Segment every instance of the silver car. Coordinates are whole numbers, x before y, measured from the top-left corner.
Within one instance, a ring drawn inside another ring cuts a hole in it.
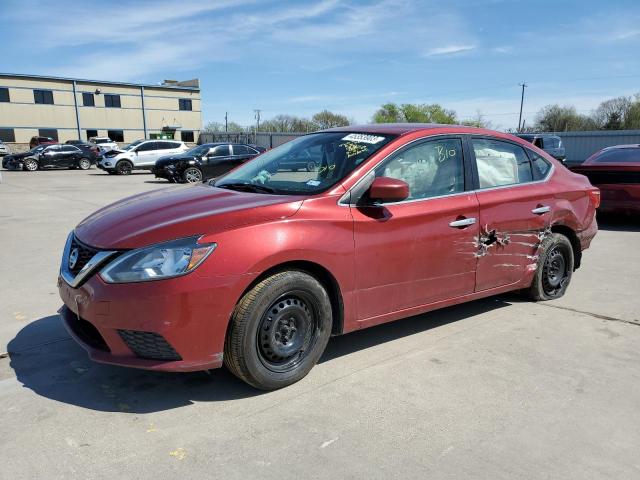
[[[7,155],[11,154],[11,152],[9,148],[4,142],[0,141],[0,157],[3,157]]]

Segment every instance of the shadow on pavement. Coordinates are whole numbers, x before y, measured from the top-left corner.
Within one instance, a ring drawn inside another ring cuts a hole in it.
[[[95,363],[90,360],[85,351],[68,336],[57,314],[34,321],[21,330],[8,345],[10,364],[18,380],[27,388],[44,397],[57,401],[93,410],[108,412],[143,413],[157,412],[188,405],[194,402],[224,401],[249,397],[263,393],[243,383],[225,369],[220,369],[209,372],[177,373],[152,372]],[[326,362],[377,345],[392,341],[509,305],[502,297],[493,297],[374,327],[331,339],[320,362]]]

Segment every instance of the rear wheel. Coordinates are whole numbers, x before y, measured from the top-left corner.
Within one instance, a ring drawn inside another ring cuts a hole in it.
[[[24,170],[29,171],[34,171],[38,170],[39,166],[37,161],[35,159],[29,158],[23,161],[24,169]]]
[[[224,361],[228,369],[239,378],[259,389],[272,390],[287,386],[303,378],[317,362],[325,349],[331,332],[332,314],[330,299],[322,284],[314,277],[304,272],[294,270],[278,273],[261,281],[242,297],[234,310],[225,343]]]
[[[202,182],[202,177],[203,179],[202,173],[198,168],[194,167],[189,167],[183,172],[182,177],[185,182],[190,183],[198,183]]]
[[[78,167],[82,170],[88,170],[91,166],[91,161],[87,158],[81,158],[78,162]]]
[[[132,173],[133,167],[132,163],[130,161],[126,160],[120,160],[116,165],[115,167],[117,174],[122,175],[128,175]]]
[[[535,301],[552,300],[563,296],[571,280],[572,274],[574,267],[574,257],[572,245],[567,237],[561,234],[553,233],[542,241],[538,255],[538,263],[532,284],[529,290],[529,297]]]

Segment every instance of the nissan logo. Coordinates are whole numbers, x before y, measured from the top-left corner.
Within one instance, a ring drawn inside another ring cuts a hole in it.
[[[70,253],[68,261],[69,261],[69,266],[72,270],[75,267],[78,260],[79,255],[79,251],[78,248],[74,248]]]

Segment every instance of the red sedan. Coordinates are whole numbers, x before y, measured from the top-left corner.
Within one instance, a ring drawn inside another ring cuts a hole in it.
[[[580,165],[571,169],[588,177],[592,184],[596,186],[601,190],[602,201],[599,211],[634,214],[640,213],[640,145],[634,144],[632,145],[622,145],[605,148],[595,153]]]
[[[532,300],[548,300],[562,296],[597,230],[595,215],[600,193],[584,176],[572,173],[540,149],[511,135],[465,127],[438,125],[392,124],[340,128],[306,135],[263,154],[210,184],[166,188],[131,197],[99,210],[81,222],[69,236],[64,251],[58,284],[64,306],[59,310],[72,336],[99,362],[163,371],[192,371],[227,366],[235,375],[259,389],[278,389],[303,378],[323,354],[329,337],[503,292],[525,289]],[[317,169],[293,172],[280,166],[281,160],[304,156],[318,158]]]

